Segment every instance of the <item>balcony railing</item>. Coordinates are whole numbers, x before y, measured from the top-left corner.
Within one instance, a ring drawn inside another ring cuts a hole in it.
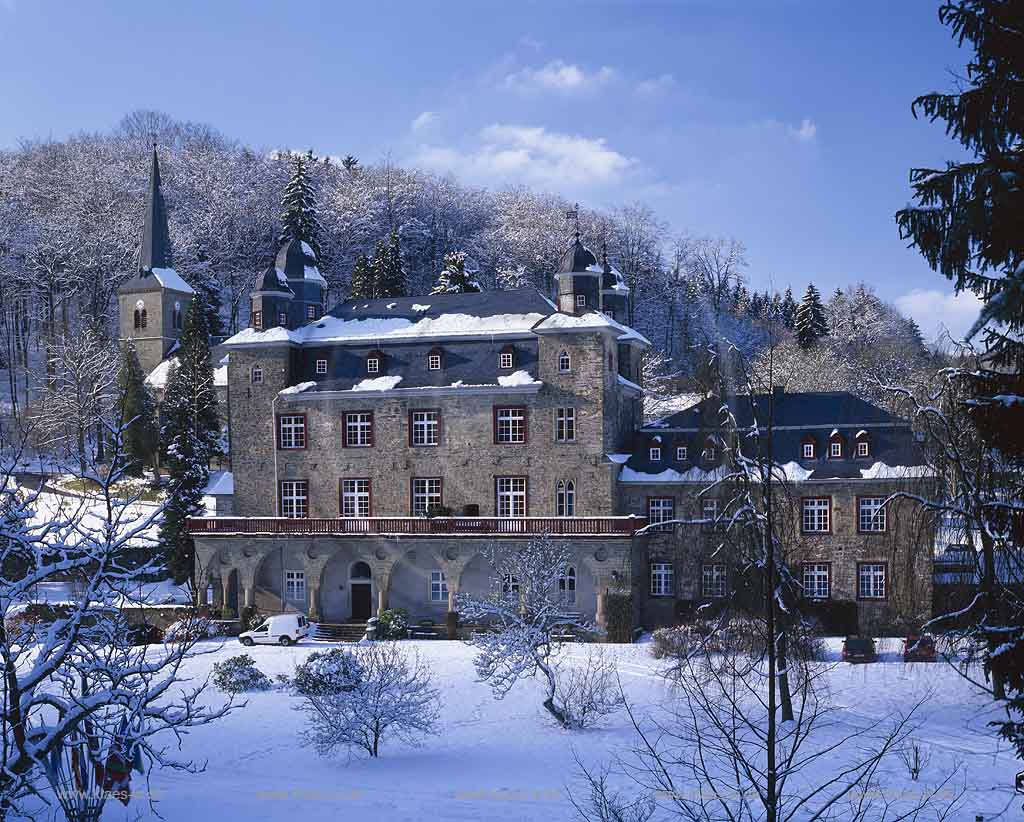
[[[454,517],[286,518],[277,517],[259,518],[222,517],[188,519],[188,531],[193,534],[251,534],[400,535],[536,535],[547,534],[561,536],[631,536],[646,525],[646,518],[634,516],[610,517],[530,517],[524,518]]]

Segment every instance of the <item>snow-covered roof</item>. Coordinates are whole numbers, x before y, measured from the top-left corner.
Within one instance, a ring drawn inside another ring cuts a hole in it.
[[[171,357],[158,364],[145,379],[145,383],[153,388],[162,389],[166,388],[172,367],[177,367],[179,360],[175,357]],[[227,387],[227,365],[225,364],[213,369],[214,387]]]
[[[172,268],[153,268],[151,272],[162,286],[169,289],[189,294],[195,294],[194,289]]]
[[[579,315],[566,314],[560,312],[552,314],[534,327],[534,331],[539,333],[552,332],[607,330],[618,333],[617,337],[618,341],[634,341],[646,346],[651,346],[650,341],[633,329],[619,323],[604,313],[597,311],[592,311]]]
[[[497,379],[499,385],[506,387],[530,385],[541,385],[540,381],[534,379],[530,373],[524,370],[518,370],[509,375],[499,375]]]
[[[309,381],[297,384],[296,385],[287,387],[279,391],[279,395],[286,395],[300,393],[316,386],[316,382]]]
[[[401,375],[390,375],[364,379],[354,385],[351,390],[356,391],[386,391],[393,390],[403,379]]]

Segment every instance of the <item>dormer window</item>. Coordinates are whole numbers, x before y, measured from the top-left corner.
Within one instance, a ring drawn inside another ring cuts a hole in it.
[[[677,446],[676,451],[676,457],[677,461],[686,461],[688,457],[688,451],[687,446]]]
[[[661,448],[658,446],[653,446],[649,448],[649,458],[651,462],[656,462],[661,460]]]
[[[442,369],[443,361],[443,351],[438,347],[436,347],[428,353],[427,362],[428,370],[433,371],[438,371]]]
[[[569,353],[563,350],[559,355],[558,364],[560,374],[561,373],[569,373],[571,369],[571,359]]]
[[[707,462],[715,462],[717,454],[716,444],[713,439],[709,438],[706,442],[702,455],[703,460]]]
[[[501,370],[511,370],[514,366],[514,350],[512,346],[507,346],[502,349],[499,355],[499,366]]]
[[[816,442],[812,436],[808,435],[802,440],[801,447],[801,457],[805,460],[814,460],[817,456]]]
[[[808,460],[814,459],[814,444],[809,442],[805,442],[802,447],[803,451],[803,459]]]
[[[586,307],[586,296],[583,294],[577,294],[576,297],[576,307]]]
[[[366,367],[367,373],[372,374],[377,374],[380,370],[380,359],[377,357],[367,357]]]
[[[830,437],[829,442],[829,459],[838,459],[844,457],[844,443],[842,437],[838,432],[834,431]]]
[[[316,375],[326,375],[328,371],[328,361],[325,359],[316,359]]]
[[[870,456],[870,445],[867,433],[866,431],[861,431],[857,433],[856,442],[856,456],[859,458],[866,458]]]

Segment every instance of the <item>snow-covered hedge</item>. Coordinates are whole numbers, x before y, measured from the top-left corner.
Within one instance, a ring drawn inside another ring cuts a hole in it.
[[[174,622],[168,626],[164,633],[164,642],[190,642],[202,639],[212,638],[219,635],[219,627],[211,620],[204,617],[191,617]]]
[[[262,691],[270,689],[271,681],[267,676],[256,668],[254,659],[246,654],[242,654],[214,664],[212,674],[212,680],[215,686],[221,691],[232,694],[254,691]]]
[[[302,663],[296,666],[290,685],[299,695],[308,696],[334,694],[352,690],[355,685],[363,679],[364,674],[362,665],[353,653],[343,648],[335,648],[325,652],[314,652]]]

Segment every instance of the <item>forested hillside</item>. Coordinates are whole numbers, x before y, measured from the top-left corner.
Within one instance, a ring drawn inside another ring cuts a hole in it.
[[[268,264],[282,230],[283,199],[293,166],[289,152],[247,146],[205,125],[179,122],[155,112],[134,112],[109,133],[80,135],[63,141],[32,141],[0,154],[0,363],[8,372],[7,388],[16,395],[33,384],[30,373],[67,339],[87,328],[101,336],[116,337],[116,288],[134,272],[151,145],[157,143],[170,219],[175,268],[218,309],[216,334],[231,334],[248,323],[248,296],[255,277]],[[889,372],[899,380],[926,355],[916,327],[862,286],[854,286],[820,305],[823,323],[798,336],[800,282],[781,293],[757,292],[749,283],[767,278],[749,270],[740,239],[691,237],[682,227],[670,227],[642,203],[625,203],[607,212],[582,205],[579,214],[583,240],[620,270],[633,293],[632,323],[653,341],[660,354],[651,361],[650,373],[675,377],[668,390],[683,389],[709,358],[709,345],[724,337],[752,355],[767,345],[766,320],[775,320],[782,333],[774,377],[792,389],[846,388],[874,397],[873,378]],[[574,206],[557,195],[525,188],[486,190],[396,164],[347,158],[311,158],[308,174],[321,226],[320,263],[333,303],[349,294],[354,264],[397,236],[406,285],[412,294],[430,294],[452,252],[464,253],[464,272],[486,289],[532,285],[550,294],[553,272],[570,235],[565,212]]]

